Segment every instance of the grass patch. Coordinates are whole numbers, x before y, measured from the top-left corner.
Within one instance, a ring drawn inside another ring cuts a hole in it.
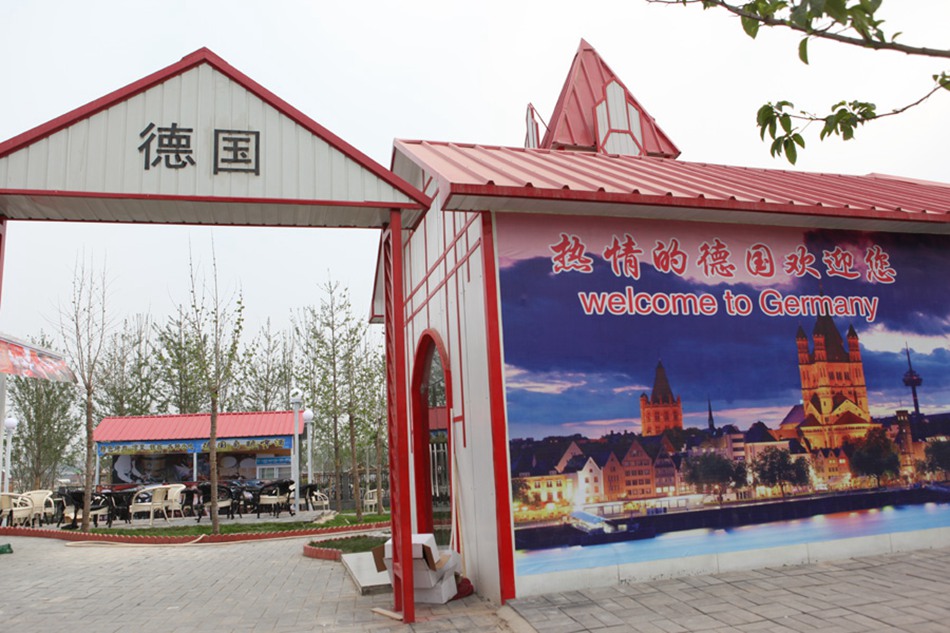
[[[362,521],[357,522],[355,514],[338,514],[333,519],[319,524],[309,521],[234,523],[222,518],[219,525],[221,534],[240,534],[274,532],[285,532],[330,527],[341,527],[386,522],[390,522],[390,515],[382,514],[364,515]],[[150,536],[198,536],[211,534],[211,522],[206,516],[200,524],[192,522],[186,525],[162,527],[157,524],[150,528],[127,528],[119,527],[90,529],[91,533],[100,534]],[[114,523],[115,527],[124,524]]]
[[[381,536],[355,536],[319,541],[311,541],[309,545],[315,547],[339,550],[343,553],[357,553],[370,551],[374,548],[385,543],[389,537]]]
[[[356,522],[356,515],[351,513],[341,513],[320,525],[324,527],[338,527],[371,523],[388,523],[392,520],[390,514],[364,514],[360,522]]]

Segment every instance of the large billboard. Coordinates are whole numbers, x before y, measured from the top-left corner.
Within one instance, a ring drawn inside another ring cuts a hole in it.
[[[769,498],[855,489],[881,480],[856,474],[850,461],[854,447],[871,436],[886,436],[901,460],[903,480],[890,469],[882,480],[910,484],[912,462],[924,457],[922,444],[901,443],[899,410],[906,425],[920,425],[950,411],[950,296],[945,284],[950,268],[950,240],[947,236],[574,216],[498,214],[496,226],[504,341],[506,391],[516,531],[530,524],[515,541],[518,547],[558,546],[560,533],[574,545],[597,541],[589,535],[630,530],[639,516],[709,508],[710,501],[736,505]],[[755,477],[753,465],[771,448],[807,465],[808,483],[792,477],[771,487]],[[702,453],[713,453],[744,466],[747,486],[733,482],[715,486],[687,471]]]

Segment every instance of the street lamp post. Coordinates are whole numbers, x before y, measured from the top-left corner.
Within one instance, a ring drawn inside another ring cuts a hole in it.
[[[6,454],[4,441],[6,441],[6,432],[4,427],[0,425],[0,492],[3,492],[2,483],[5,480],[6,466],[5,458]]]
[[[307,436],[307,469],[308,485],[313,486],[313,468],[312,470],[314,434],[313,433],[313,422],[314,414],[311,409],[308,409],[303,412],[303,420],[306,426]]]
[[[300,482],[299,459],[299,413],[302,403],[302,391],[295,387],[290,394],[290,403],[293,409],[293,433],[291,457],[291,461],[292,477],[294,481],[294,511],[299,512],[299,496]]]
[[[6,374],[0,372],[0,420],[5,420],[6,416],[7,385]],[[5,448],[4,443],[6,439],[6,433],[4,425],[0,425],[0,491],[2,491],[2,483],[4,479],[5,469]]]
[[[8,493],[10,489],[10,481],[12,473],[12,444],[13,436],[18,425],[18,420],[12,416],[5,419],[4,426],[7,432],[7,436],[6,440],[7,444],[5,461],[6,475],[3,486],[3,492]]]

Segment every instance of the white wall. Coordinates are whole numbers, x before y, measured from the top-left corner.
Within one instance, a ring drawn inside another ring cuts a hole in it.
[[[436,331],[445,345],[451,382],[447,386],[451,390],[452,406],[449,417],[453,459],[453,492],[460,528],[460,541],[465,573],[473,582],[479,594],[500,603],[500,587],[493,459],[485,303],[485,286],[480,215],[476,213],[444,213],[435,206],[406,241],[407,349],[410,379],[420,338],[427,328]],[[505,538],[512,538],[510,530],[506,530]]]

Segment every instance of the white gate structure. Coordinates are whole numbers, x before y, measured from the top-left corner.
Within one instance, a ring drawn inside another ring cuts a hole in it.
[[[414,620],[412,565],[401,564],[411,558],[411,530],[406,401],[402,258],[403,226],[412,227],[430,204],[427,196],[206,49],[201,49],[167,67],[77,109],[0,144],[0,271],[8,221],[49,221],[302,227],[350,227],[384,230],[386,248],[393,254],[387,274],[387,328],[398,330],[387,346],[391,400],[389,425],[394,459],[390,459],[392,483],[395,581],[395,605],[407,623]]]

